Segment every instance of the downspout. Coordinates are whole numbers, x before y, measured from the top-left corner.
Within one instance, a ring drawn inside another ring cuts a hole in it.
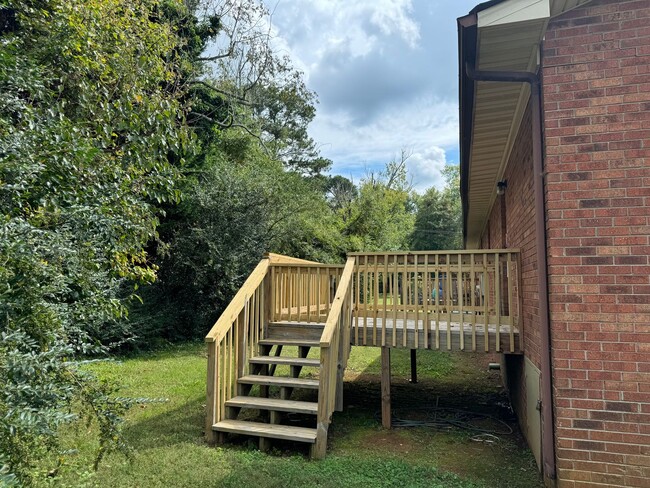
[[[538,269],[537,277],[539,294],[540,331],[541,349],[541,375],[542,403],[541,408],[543,423],[542,461],[545,475],[553,481],[556,477],[555,447],[552,397],[552,381],[550,320],[548,296],[548,275],[545,219],[544,178],[542,142],[541,82],[538,74],[526,72],[490,71],[478,71],[467,62],[465,66],[467,76],[474,81],[505,82],[516,82],[529,83],[531,87],[531,95],[534,187],[535,208],[536,246]]]

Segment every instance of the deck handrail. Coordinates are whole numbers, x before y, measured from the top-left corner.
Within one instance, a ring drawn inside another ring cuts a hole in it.
[[[314,456],[318,458],[325,456],[326,448],[328,427],[334,410],[342,410],[342,398],[343,376],[351,346],[350,341],[352,305],[352,277],[354,272],[355,258],[349,257],[342,273],[320,340],[320,358],[319,389],[317,423],[317,435]]]
[[[288,256],[274,253],[267,253],[263,256],[269,259],[272,265],[277,264],[282,265],[293,264],[291,265],[300,264],[317,265],[322,264],[317,262]]]
[[[270,258],[263,258],[246,280],[208,333],[205,338],[205,342],[212,342],[219,341],[232,325],[233,322],[241,312],[251,294],[257,289],[264,279],[270,266]]]
[[[225,418],[226,410],[225,403],[236,394],[237,383],[239,378],[245,375],[250,357],[256,353],[258,342],[263,337],[270,313],[270,282],[269,278],[270,259],[265,257],[257,265],[208,333],[205,338],[208,348],[206,429],[205,431],[208,442],[213,443],[216,437],[212,427]]]
[[[405,251],[361,252],[351,252],[346,255],[351,256],[373,256],[396,255],[401,256],[405,255],[409,256],[414,255],[429,255],[466,254],[483,254],[487,252],[492,253],[519,253],[521,249],[515,248],[505,248],[503,249],[487,249],[443,250],[415,251]]]

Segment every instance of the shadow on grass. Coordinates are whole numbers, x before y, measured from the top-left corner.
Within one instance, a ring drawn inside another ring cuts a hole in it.
[[[153,410],[163,409],[160,413],[139,412],[136,417],[126,423],[124,433],[130,445],[136,449],[143,449],[172,446],[176,444],[190,442],[203,445],[204,438],[205,397],[201,395],[174,408],[170,408],[166,405],[147,405],[133,407],[136,409],[140,408]]]

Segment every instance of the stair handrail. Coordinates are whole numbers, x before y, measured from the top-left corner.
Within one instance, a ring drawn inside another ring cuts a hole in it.
[[[236,294],[208,333],[205,338],[205,342],[215,342],[220,340],[231,327],[233,322],[241,312],[245,306],[248,299],[264,280],[270,265],[270,259],[266,257],[261,260]]]
[[[350,350],[350,338],[352,299],[352,278],[356,260],[353,256],[346,261],[320,340],[320,360],[319,389],[316,444],[314,450],[314,457],[319,458],[325,457],[328,427],[334,410],[342,410],[342,394],[343,376]]]
[[[220,316],[205,338],[208,351],[206,421],[205,431],[207,442],[214,443],[217,437],[212,427],[224,418],[226,413],[225,403],[235,394],[238,379],[245,374],[250,355],[257,347],[257,342],[263,337],[265,325],[268,321],[271,299],[269,273],[271,262],[270,257],[264,257],[255,268]]]

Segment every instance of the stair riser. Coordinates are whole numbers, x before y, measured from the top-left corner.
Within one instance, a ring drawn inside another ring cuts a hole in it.
[[[270,324],[267,330],[267,338],[276,340],[287,339],[300,339],[314,341],[320,340],[323,329],[323,325],[281,324]]]
[[[292,380],[292,378],[266,377],[263,378],[259,376],[247,376],[238,380],[241,385],[256,385],[295,388],[313,389],[317,390],[319,387],[318,381],[300,379]]]
[[[308,410],[299,410],[288,408],[286,409],[278,407],[273,408],[269,407],[255,406],[231,406],[226,404],[227,411],[226,416],[227,419],[236,419],[239,414],[242,410],[258,410],[266,412],[273,412],[290,413],[306,415],[311,415],[316,416],[318,411]]]
[[[263,359],[251,358],[248,363],[255,365],[268,365],[275,364],[279,366],[287,366],[313,368],[319,368],[321,363],[317,361],[313,362],[306,362],[276,359],[269,359],[271,360]]]

